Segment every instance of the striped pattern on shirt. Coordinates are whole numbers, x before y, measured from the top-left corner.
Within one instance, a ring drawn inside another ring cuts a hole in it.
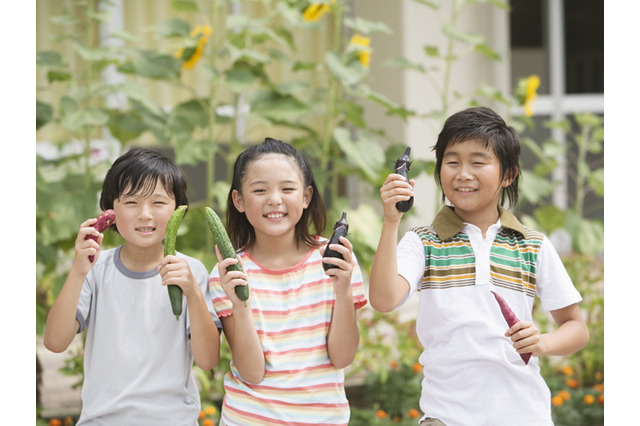
[[[244,251],[239,252],[238,256],[248,277],[251,293],[250,298],[254,323],[265,355],[266,369],[264,379],[258,384],[250,384],[243,381],[233,363],[230,371],[224,378],[225,396],[222,410],[225,422],[231,425],[307,425],[328,424],[347,425],[350,412],[344,389],[344,370],[334,368],[329,359],[327,348],[327,336],[334,302],[332,282],[322,268],[322,260],[318,249],[311,249],[306,257],[298,264],[285,270],[272,270],[262,267]],[[218,272],[215,266],[210,277],[210,288],[213,295],[213,306],[221,318],[232,314],[231,303],[220,286]],[[360,308],[366,304],[362,275],[357,260],[352,275],[352,289],[355,307]]]
[[[536,269],[537,257],[542,244],[543,234],[527,228],[524,235],[519,232],[503,227],[496,236],[490,251],[490,280],[493,285],[521,292],[532,298],[536,296]],[[440,240],[434,226],[418,227],[411,229],[419,235],[424,245],[426,262],[425,271],[420,289],[442,289],[471,286],[475,285],[476,267],[475,256],[469,238],[465,233],[459,233],[445,241]]]

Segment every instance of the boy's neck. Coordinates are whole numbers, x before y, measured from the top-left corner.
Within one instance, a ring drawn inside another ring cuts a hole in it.
[[[144,272],[156,268],[161,263],[164,253],[163,245],[142,248],[133,246],[125,243],[120,250],[120,260],[125,267],[131,271],[136,272]]]
[[[483,239],[484,237],[485,239],[488,228],[498,222],[499,217],[500,217],[498,208],[494,212],[493,210],[482,215],[475,215],[472,217],[466,217],[460,214],[458,210],[457,211],[454,206],[454,211],[460,218],[464,222],[469,223],[477,227],[481,230]]]

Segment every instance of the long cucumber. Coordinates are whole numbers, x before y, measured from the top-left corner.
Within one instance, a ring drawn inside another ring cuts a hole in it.
[[[223,258],[237,258],[235,250],[231,242],[224,226],[215,211],[209,207],[205,207],[204,210],[207,221],[215,242],[218,247]],[[237,285],[235,289],[236,294],[240,300],[246,303],[249,297],[249,289],[248,285]],[[228,267],[226,271],[243,271],[242,265],[238,261],[237,263]]]
[[[183,205],[176,208],[169,220],[166,229],[164,244],[164,256],[177,254],[175,249],[177,233],[181,222],[184,217],[188,206]],[[177,321],[182,313],[182,302],[183,294],[182,290],[178,285],[170,284],[167,287],[173,313],[176,317]]]

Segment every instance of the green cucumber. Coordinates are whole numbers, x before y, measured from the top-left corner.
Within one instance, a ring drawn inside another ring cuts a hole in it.
[[[215,242],[218,247],[223,258],[237,258],[236,252],[220,219],[213,209],[209,207],[205,207],[204,210],[207,221]],[[240,300],[246,303],[249,297],[249,289],[248,285],[237,285],[235,289],[236,294]],[[243,272],[242,264],[238,261],[237,263],[228,267],[226,271],[238,271]]]
[[[177,254],[175,249],[177,233],[181,222],[189,206],[183,205],[176,208],[176,209],[171,216],[167,224],[164,242],[164,256]],[[178,321],[182,311],[182,299],[183,295],[182,290],[178,285],[170,284],[167,287],[173,313],[176,317]]]

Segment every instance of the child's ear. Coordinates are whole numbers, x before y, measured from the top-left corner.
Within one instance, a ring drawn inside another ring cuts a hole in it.
[[[313,188],[309,185],[305,190],[303,196],[303,208],[306,209],[309,205],[312,199],[313,195]]]
[[[244,204],[243,199],[241,195],[238,191],[234,189],[232,192],[232,200],[234,205],[239,212],[244,212]]]
[[[504,178],[502,182],[502,188],[506,188],[512,184],[516,177],[518,173],[518,169],[512,169],[506,173]]]

